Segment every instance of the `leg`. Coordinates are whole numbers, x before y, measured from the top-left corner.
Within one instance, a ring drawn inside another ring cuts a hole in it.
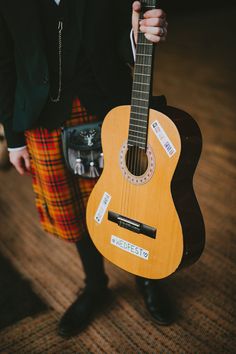
[[[103,258],[99,252],[94,245],[89,235],[87,234],[83,236],[82,240],[77,242],[76,246],[81,259],[85,275],[86,276],[85,281],[86,287],[92,291],[95,291],[96,289],[103,288],[107,287],[108,282],[108,278],[106,274],[105,274]]]
[[[33,183],[33,187],[36,195],[36,204],[39,214],[41,223],[45,231],[55,235],[65,240],[76,243],[79,251],[86,275],[86,286],[84,291],[65,313],[59,325],[59,334],[66,336],[74,334],[83,328],[88,323],[90,318],[106,299],[108,293],[107,288],[108,279],[104,272],[102,257],[98,253],[87,235],[87,229],[85,215],[87,200],[96,180],[89,180],[81,179],[71,174],[66,167],[63,158],[61,142],[61,132],[60,128],[51,131],[43,128],[36,128],[26,132],[26,138],[28,150],[30,154]],[[81,107],[79,100],[75,100],[72,109],[72,119],[66,122],[67,125],[74,125],[86,123],[90,121],[96,120],[96,117],[89,116],[83,107]],[[82,241],[84,235],[86,240]]]
[[[64,337],[69,337],[78,333],[86,327],[97,312],[99,310],[105,306],[109,300],[110,294],[107,286],[108,282],[108,278],[104,270],[103,258],[93,244],[88,234],[83,236],[82,240],[77,242],[76,244],[82,263],[86,277],[85,282],[86,286],[72,305],[68,309],[63,316],[59,324],[58,334]]]

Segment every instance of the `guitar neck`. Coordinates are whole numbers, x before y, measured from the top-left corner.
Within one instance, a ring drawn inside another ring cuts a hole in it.
[[[152,74],[153,60],[154,44],[147,40],[143,32],[138,31],[138,39],[136,49],[136,61],[134,71],[131,105],[131,111],[129,131],[128,142],[128,146],[137,146],[142,149],[146,150],[147,142],[148,121],[150,96],[152,84]],[[141,1],[142,9],[140,16],[141,20],[145,11],[157,8],[157,0],[145,0]]]

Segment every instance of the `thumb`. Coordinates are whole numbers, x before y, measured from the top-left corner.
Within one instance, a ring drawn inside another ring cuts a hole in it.
[[[139,19],[141,7],[141,3],[139,1],[135,1],[132,6],[133,11],[132,14],[132,26],[134,33],[134,35],[136,43],[137,43],[138,30],[139,26]]]
[[[31,172],[30,163],[30,156],[28,151],[27,148],[23,151],[23,155],[22,156],[24,161],[24,165],[27,172]]]
[[[24,156],[24,161],[25,167],[28,172],[30,172],[30,161],[29,156]]]

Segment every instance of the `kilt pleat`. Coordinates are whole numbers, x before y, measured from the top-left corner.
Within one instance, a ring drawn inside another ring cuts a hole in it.
[[[98,178],[90,179],[86,179],[72,174],[67,168],[65,164],[62,151],[61,136],[61,128],[50,130],[40,127],[41,128],[30,129],[25,132],[26,142],[30,157],[33,189],[35,193],[35,200],[41,224],[45,231],[67,241],[76,242],[82,238],[87,231],[86,220],[86,207],[89,196]],[[81,106],[80,100],[76,98],[73,102],[71,116],[65,121],[64,126],[73,126],[93,122],[99,120],[96,116],[88,114],[85,108]]]

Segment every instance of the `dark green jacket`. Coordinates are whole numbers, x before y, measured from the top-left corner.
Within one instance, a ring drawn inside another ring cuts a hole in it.
[[[37,0],[0,0],[0,120],[4,126],[9,148],[24,145],[24,131],[36,125],[40,114],[47,100],[49,92],[48,66],[45,53],[39,13],[39,4]],[[101,89],[117,98],[117,104],[127,101],[130,94],[132,81],[128,64],[133,61],[129,35],[131,27],[131,11],[132,1],[126,0],[113,1],[109,0],[77,0],[75,11],[78,15],[78,21],[74,25],[73,34],[77,39],[78,46],[82,35],[85,46],[85,50],[93,71]],[[72,46],[70,55],[72,71],[75,65],[77,50],[76,46]],[[82,34],[82,24],[84,20],[84,25]]]

